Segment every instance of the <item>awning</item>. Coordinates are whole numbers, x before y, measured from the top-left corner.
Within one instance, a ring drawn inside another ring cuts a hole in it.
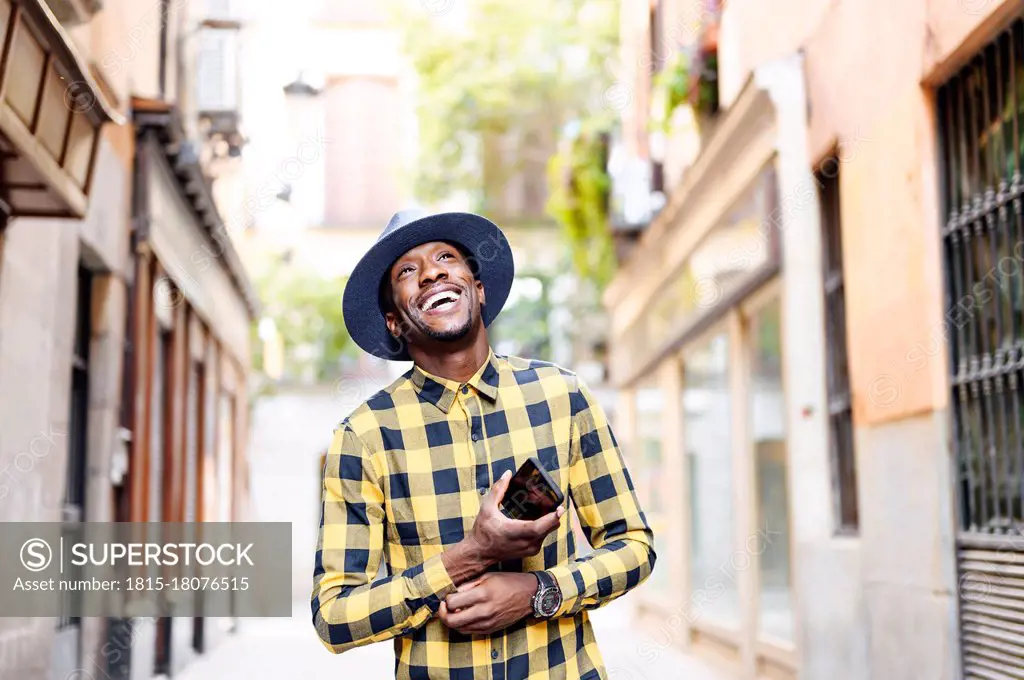
[[[42,0],[0,0],[0,37],[3,41],[0,53],[0,211],[8,216],[67,217],[79,218],[85,216],[101,125],[107,122],[124,123],[123,117],[109,106],[101,89],[72,45],[70,39]]]

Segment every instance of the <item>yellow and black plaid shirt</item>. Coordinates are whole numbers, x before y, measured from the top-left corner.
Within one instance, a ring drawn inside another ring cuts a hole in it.
[[[586,610],[596,608],[627,592],[649,576],[655,560],[651,534],[605,414],[588,389],[574,374],[548,363],[490,354],[488,360],[465,385],[430,375],[417,366],[359,407],[337,427],[323,473],[323,499],[311,605],[314,624],[325,646],[335,653],[394,637],[397,679],[492,680],[592,680],[607,678]],[[501,632],[486,636],[467,636],[445,627],[436,614],[442,600],[456,589],[441,560],[442,550],[460,541],[471,528],[480,506],[480,499],[506,470],[515,471],[528,457],[536,455],[575,507],[582,527],[595,551],[578,560],[569,521],[563,521],[536,556],[499,565],[504,571],[548,570],[562,589],[563,605],[552,621],[527,618]],[[382,556],[388,575],[377,578]]]

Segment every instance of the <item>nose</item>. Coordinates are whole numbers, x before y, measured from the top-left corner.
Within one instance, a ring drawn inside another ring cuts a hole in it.
[[[421,269],[420,286],[424,287],[436,281],[447,277],[446,270],[434,259],[429,259]]]

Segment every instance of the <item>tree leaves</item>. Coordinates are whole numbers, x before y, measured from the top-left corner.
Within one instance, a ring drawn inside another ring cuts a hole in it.
[[[418,77],[420,144],[416,186],[418,197],[427,202],[442,201],[461,191],[479,197],[482,203],[501,191],[520,166],[524,139],[555,139],[560,126],[600,99],[600,92],[611,83],[610,66],[618,45],[617,3],[612,0],[478,0],[467,8],[464,26],[447,24],[428,14],[404,8],[397,16],[405,48]]]
[[[337,374],[341,357],[359,353],[345,327],[341,304],[344,282],[327,280],[296,265],[279,260],[261,272],[256,281],[263,306],[263,316],[272,320],[283,342],[284,356],[283,368],[285,377],[310,381],[321,381],[333,378]]]

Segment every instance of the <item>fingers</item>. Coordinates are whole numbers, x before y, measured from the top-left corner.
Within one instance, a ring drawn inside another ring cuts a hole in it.
[[[506,533],[510,538],[529,540],[542,540],[559,525],[561,518],[565,512],[564,506],[559,506],[556,510],[536,520],[528,521],[508,520],[508,528]]]
[[[446,597],[445,602],[449,610],[453,612],[466,608],[478,603],[485,601],[487,597],[485,590],[477,588],[471,588],[467,590],[450,594]]]
[[[471,607],[455,612],[451,612],[448,616],[447,624],[449,627],[464,633],[476,633],[478,628],[482,629],[481,624],[485,623],[491,618],[492,614],[486,606],[480,605]]]
[[[565,507],[560,505],[555,511],[529,523],[533,531],[539,536],[545,536],[553,530],[559,525],[561,518],[565,512]]]
[[[480,585],[484,582],[484,578],[480,577],[466,582],[462,584],[457,587],[457,592],[464,592],[476,587]]]
[[[448,607],[446,601],[442,601],[438,611],[438,616],[441,621],[447,628],[459,631],[464,634],[483,634],[489,632],[482,629],[478,624],[488,617],[483,615],[483,607],[478,606],[470,610],[464,610],[457,612],[453,609]]]
[[[497,508],[503,498],[513,474],[511,470],[506,470],[498,480],[493,484],[489,493],[489,500],[490,504]]]

